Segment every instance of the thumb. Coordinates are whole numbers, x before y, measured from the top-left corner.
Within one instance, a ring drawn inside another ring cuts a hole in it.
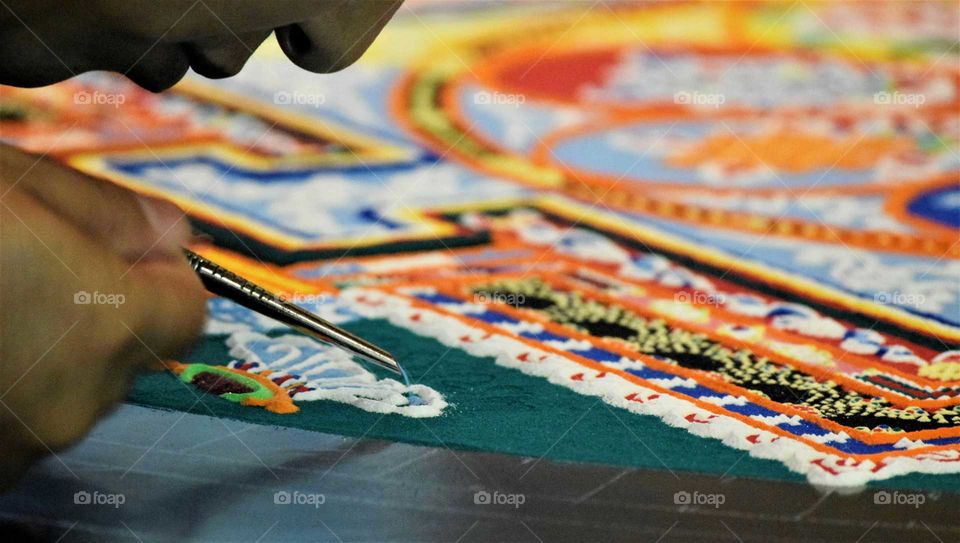
[[[179,357],[195,344],[201,332],[204,321],[207,295],[199,279],[183,256],[160,259],[147,260],[134,264],[124,278],[124,291],[129,293],[129,300],[125,300],[124,307],[126,322],[138,345],[130,346],[146,349],[150,355],[146,360],[153,361]]]

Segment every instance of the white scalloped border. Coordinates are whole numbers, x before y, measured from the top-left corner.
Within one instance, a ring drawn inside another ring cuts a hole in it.
[[[412,305],[408,299],[378,290],[357,287],[342,291],[343,298],[350,300],[355,311],[367,318],[385,318],[394,325],[437,340],[449,347],[461,349],[476,357],[494,357],[496,364],[536,376],[584,395],[598,397],[608,404],[636,414],[656,416],[669,425],[684,429],[697,436],[718,439],[728,446],[746,451],[753,457],[779,461],[792,471],[804,475],[811,484],[835,487],[851,487],[910,473],[944,474],[960,472],[960,447],[918,453],[911,456],[887,457],[879,465],[873,461],[823,453],[798,440],[753,427],[735,418],[706,411],[685,400],[644,387],[613,373],[599,373],[554,353],[539,350],[506,335],[491,335],[485,330],[473,328],[455,318]],[[571,380],[569,376],[583,372],[583,380]]]

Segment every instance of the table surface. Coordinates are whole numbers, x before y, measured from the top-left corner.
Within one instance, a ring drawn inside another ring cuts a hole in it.
[[[42,541],[419,541],[473,542],[478,541],[788,541],[929,541],[934,543],[960,540],[960,522],[956,494],[922,494],[923,505],[877,505],[875,488],[844,495],[822,492],[806,484],[556,462],[543,459],[434,448],[257,425],[191,414],[124,405],[75,448],[43,461],[10,493],[0,497],[0,530]],[[685,492],[704,505],[677,505],[676,492]],[[76,503],[88,495],[92,503]]]

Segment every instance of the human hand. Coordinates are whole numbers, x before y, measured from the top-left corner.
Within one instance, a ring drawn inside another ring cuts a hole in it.
[[[176,354],[194,341],[203,323],[205,294],[198,279],[187,264],[180,249],[190,237],[188,221],[174,205],[142,197],[113,184],[93,179],[50,160],[36,157],[7,146],[0,146],[0,351],[0,488],[10,483],[34,460],[70,445],[84,435],[101,415],[125,396],[136,373],[150,364]]]

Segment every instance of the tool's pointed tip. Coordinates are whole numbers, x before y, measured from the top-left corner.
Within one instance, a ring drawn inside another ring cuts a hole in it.
[[[403,370],[398,362],[392,356],[387,353],[383,360],[383,365],[388,369],[399,375],[403,375],[404,374]]]
[[[378,349],[376,350],[365,350],[361,354],[362,358],[374,363],[379,366],[389,370],[399,375],[404,375],[404,371],[400,365],[390,353]]]

